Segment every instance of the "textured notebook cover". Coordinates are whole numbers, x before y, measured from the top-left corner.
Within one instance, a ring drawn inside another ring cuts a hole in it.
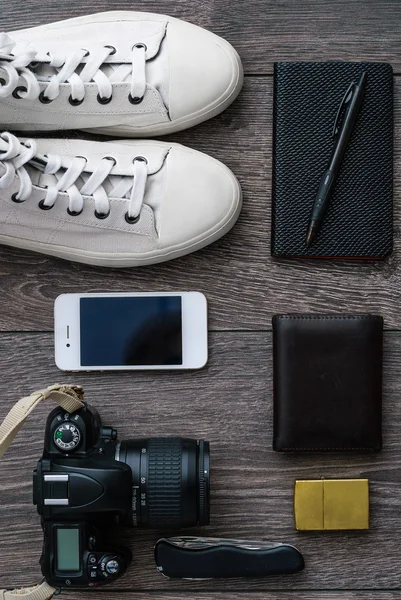
[[[300,63],[275,63],[274,98],[274,134],[272,236],[272,255],[278,257],[336,257],[370,259],[382,259],[391,252],[393,235],[392,213],[393,147],[393,88],[392,67],[386,63],[308,62]],[[351,82],[359,79],[363,71],[367,71],[368,79],[364,102],[344,157],[329,208],[317,240],[308,248],[305,242],[308,222],[322,174],[327,167],[334,145],[332,132],[336,114],[346,90]]]

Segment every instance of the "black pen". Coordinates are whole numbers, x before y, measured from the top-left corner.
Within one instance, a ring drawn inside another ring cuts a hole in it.
[[[363,72],[358,83],[351,83],[342,101],[335,120],[333,135],[338,136],[337,141],[328,166],[322,177],[317,195],[313,205],[308,227],[306,239],[307,247],[315,240],[320,228],[323,220],[329,206],[331,196],[346,148],[357,120],[363,101],[366,87],[367,77],[366,72]],[[341,111],[345,105],[347,108],[341,127],[337,127]]]

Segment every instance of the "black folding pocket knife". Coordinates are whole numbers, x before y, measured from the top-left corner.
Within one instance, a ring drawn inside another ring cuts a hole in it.
[[[260,577],[270,575],[290,574],[300,571],[304,568],[304,560],[302,555],[294,546],[281,543],[248,541],[205,537],[176,537],[159,539],[155,547],[155,557],[157,570],[168,578],[200,579],[242,577]]]

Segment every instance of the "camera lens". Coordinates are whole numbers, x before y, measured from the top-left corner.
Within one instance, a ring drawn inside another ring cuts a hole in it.
[[[117,445],[115,458],[129,466],[132,473],[132,525],[147,528],[178,528],[209,524],[210,491],[209,476],[210,465],[209,442],[184,438],[150,438],[124,441]]]

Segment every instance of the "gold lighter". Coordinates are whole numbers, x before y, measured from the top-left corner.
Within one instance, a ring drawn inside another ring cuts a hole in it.
[[[295,481],[294,500],[294,508],[295,526],[297,530],[311,531],[316,530],[357,530],[369,528],[369,486],[368,479],[347,479],[329,480],[321,479],[319,480],[299,480]]]

